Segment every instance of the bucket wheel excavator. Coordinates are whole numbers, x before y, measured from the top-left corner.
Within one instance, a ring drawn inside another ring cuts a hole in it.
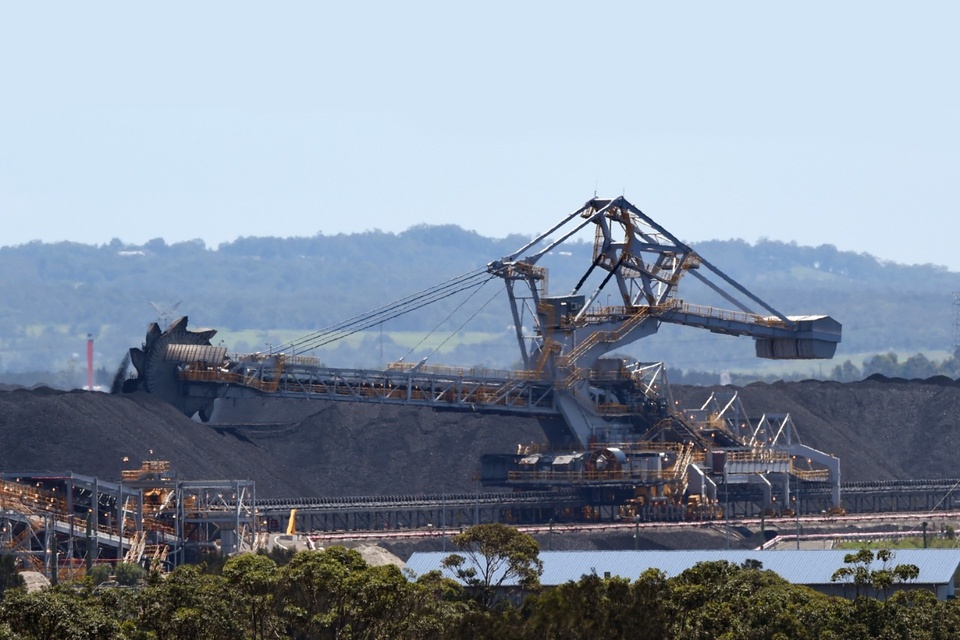
[[[695,327],[720,334],[753,337],[757,357],[777,359],[832,358],[841,339],[841,324],[827,315],[785,315],[743,287],[621,196],[613,199],[593,198],[509,256],[491,262],[485,267],[384,308],[405,313],[413,305],[431,303],[457,287],[476,286],[493,277],[504,281],[524,369],[508,373],[394,362],[384,370],[329,369],[305,352],[383,320],[377,311],[323,331],[267,354],[234,355],[209,343],[215,330],[188,331],[186,316],[162,331],[153,323],[142,348],[130,350],[138,378],[130,384],[164,397],[186,414],[209,418],[216,398],[271,395],[404,404],[486,411],[561,416],[569,428],[571,451],[551,454],[527,450],[484,466],[487,479],[516,487],[572,484],[616,488],[615,500],[641,503],[646,509],[667,499],[676,508],[685,500],[701,505],[716,502],[716,478],[723,472],[725,482],[757,483],[755,476],[782,475],[786,500],[790,478],[803,475],[785,463],[771,466],[770,448],[784,444],[750,441],[726,427],[721,415],[712,414],[698,423],[674,405],[661,364],[629,363],[606,354],[657,332],[663,323]],[[593,231],[593,258],[576,281],[557,293],[547,290],[548,274],[541,261],[571,239]],[[826,468],[833,502],[839,506],[839,464],[836,459],[799,444],[798,440],[779,452]],[[680,295],[680,281],[692,281],[692,289],[733,308],[687,302]],[[733,453],[739,464],[724,470],[716,451]]]

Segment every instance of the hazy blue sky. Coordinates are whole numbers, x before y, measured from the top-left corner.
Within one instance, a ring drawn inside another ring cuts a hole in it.
[[[452,223],[492,236],[541,231],[594,195],[624,195],[686,241],[765,237],[808,245],[828,244],[901,262],[943,264],[960,271],[956,207],[960,200],[958,90],[960,4],[863,2],[747,3],[384,2],[10,3],[0,10],[0,245],[67,240],[99,244],[117,238],[134,244],[161,237],[170,242],[201,238],[210,246],[242,236],[305,236]]]

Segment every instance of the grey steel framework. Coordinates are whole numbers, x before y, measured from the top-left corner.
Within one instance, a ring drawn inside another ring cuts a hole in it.
[[[551,522],[578,522],[586,519],[585,507],[596,505],[595,501],[585,500],[581,493],[570,490],[554,492],[517,492],[500,494],[472,493],[442,495],[280,499],[269,499],[258,502],[258,510],[263,519],[262,526],[273,531],[283,531],[293,510],[297,531],[387,531],[408,529],[445,528],[455,529],[477,523],[500,522],[531,524],[547,524]],[[842,486],[844,508],[850,514],[900,512],[924,512],[933,516],[938,512],[951,512],[960,509],[960,479],[928,479],[861,482],[845,482]],[[788,498],[775,487],[774,504],[786,504],[788,509],[803,515],[823,514],[833,506],[831,482],[802,482],[793,485],[794,493]],[[726,487],[720,486],[720,498],[732,518],[759,517],[765,513],[760,504],[761,487],[755,484],[729,484],[729,496],[725,495]],[[639,510],[630,521],[699,521],[716,518],[716,513],[704,518],[674,504]],[[602,504],[596,518],[605,521],[621,519],[618,503]],[[783,513],[766,511],[773,517],[782,517]]]
[[[132,542],[145,523],[140,492],[129,486],[71,472],[48,472],[22,471],[3,473],[0,485],[0,510],[3,519],[2,534],[3,550],[16,554],[29,565],[49,576],[60,561],[65,565],[68,578],[72,569],[91,564],[103,558],[121,559],[130,551]]]
[[[176,517],[178,537],[181,541],[179,563],[183,562],[188,551],[231,555],[245,548],[249,550],[256,545],[254,541],[259,531],[254,482],[249,480],[229,480],[225,481],[179,481],[176,485]]]
[[[246,480],[214,481],[183,481],[160,475],[145,478],[137,471],[125,472],[122,482],[113,482],[69,472],[60,473],[21,471],[4,473],[0,482],[0,513],[3,523],[0,539],[4,552],[16,554],[27,565],[51,577],[56,566],[64,576],[72,578],[99,562],[129,562],[147,565],[157,563],[170,567],[184,562],[190,554],[215,552],[230,554],[242,549],[253,550],[264,541],[257,525],[254,482]]]
[[[483,523],[529,523],[546,522],[564,513],[569,521],[579,519],[582,499],[573,491],[549,492],[487,493],[483,492],[410,496],[382,496],[327,498],[276,499],[261,500],[258,505],[262,526],[274,531],[284,531],[293,512],[296,531],[364,531],[433,528],[458,528]]]
[[[283,531],[293,512],[297,532],[432,530],[448,531],[488,522],[539,524],[596,520],[648,522],[717,519],[716,512],[698,512],[676,504],[646,505],[624,519],[622,505],[599,492],[589,495],[573,490],[540,492],[480,493],[255,500],[255,488],[250,481],[171,481],[165,485],[146,481],[135,487],[67,473],[7,473],[2,483],[3,552],[16,554],[28,566],[51,576],[56,566],[63,578],[77,577],[75,572],[98,561],[161,562],[169,568],[204,553],[254,550],[266,542],[266,530]],[[843,503],[848,513],[920,512],[930,517],[960,509],[960,478],[843,483]],[[826,513],[832,506],[833,485],[829,482],[803,481],[793,483],[793,495],[784,494],[782,485],[774,484],[771,501],[803,515]],[[730,518],[786,515],[782,512],[761,509],[763,486],[756,483],[719,485],[719,498]],[[88,528],[93,503],[98,505],[99,527]],[[125,523],[122,536],[118,535],[117,513]],[[144,493],[158,496],[160,503],[144,498]]]

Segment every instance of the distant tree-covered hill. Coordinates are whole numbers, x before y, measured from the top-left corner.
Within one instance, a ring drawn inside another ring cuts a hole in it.
[[[192,325],[218,328],[226,346],[236,350],[263,350],[297,336],[361,314],[512,253],[528,241],[526,237],[487,238],[452,225],[415,227],[398,234],[380,232],[291,238],[241,238],[211,250],[201,241],[168,244],[159,238],[136,247],[116,240],[101,246],[33,243],[0,249],[0,372],[51,371],[70,378],[85,367],[84,342],[89,332],[96,337],[97,366],[110,376],[127,348],[140,344],[147,324],[166,312],[190,315]],[[828,313],[843,323],[844,332],[836,363],[799,363],[803,372],[818,376],[848,358],[859,365],[863,358],[880,353],[947,355],[954,349],[956,314],[953,292],[960,289],[960,274],[932,265],[909,266],[880,261],[869,255],[838,251],[834,246],[804,247],[781,242],[728,240],[699,243],[694,247],[701,255],[786,315]],[[467,303],[455,295],[421,311],[403,315],[322,350],[319,355],[333,365],[376,366],[405,355],[420,357],[429,354],[431,362],[504,368],[516,365],[517,355],[505,295],[489,298],[504,287],[497,279]],[[723,337],[684,327],[663,327],[657,336],[625,348],[624,355],[643,360],[663,360],[676,370],[726,371],[758,367],[750,339]],[[579,240],[547,257],[550,294],[565,294],[591,262],[593,242]],[[688,302],[724,305],[706,298],[687,278],[678,292]],[[430,339],[417,347],[420,338],[432,332]]]

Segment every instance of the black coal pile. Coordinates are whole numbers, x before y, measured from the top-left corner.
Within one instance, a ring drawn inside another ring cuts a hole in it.
[[[751,418],[758,418],[764,414],[789,414],[803,443],[840,458],[842,479],[848,481],[960,477],[960,466],[956,457],[960,451],[960,385],[947,378],[909,381],[900,379],[878,378],[855,383],[810,381],[791,383],[756,383],[737,389],[744,407]],[[674,395],[684,407],[700,406],[711,391],[723,388],[680,387],[674,389]]]
[[[122,468],[136,468],[141,460],[169,460],[180,478],[194,480],[221,479],[254,479],[258,497],[289,497],[471,492],[478,490],[479,457],[488,452],[516,453],[518,445],[545,441],[548,433],[561,434],[564,428],[559,421],[381,405],[277,399],[256,399],[225,403],[209,425],[190,420],[159,399],[142,393],[116,395],[78,391],[66,392],[45,389],[0,391],[0,471],[70,471],[116,481]]]
[[[82,391],[68,392],[39,388],[30,390],[0,391],[0,468],[5,472],[28,471],[70,471],[117,481],[122,468],[136,468],[141,460],[156,459],[170,460],[181,478],[188,479],[256,479],[258,489],[274,495],[306,495],[309,485],[300,482],[267,453],[238,439],[223,429],[201,425],[185,417],[168,404],[147,394],[114,395]]]
[[[130,468],[147,459],[169,460],[182,479],[254,479],[259,497],[327,496],[470,492],[478,490],[479,459],[485,453],[513,453],[522,444],[562,440],[563,428],[558,420],[370,404],[273,399],[226,401],[218,407],[209,425],[190,420],[157,398],[138,393],[121,395],[44,389],[0,391],[0,470],[69,471],[116,480],[122,467]],[[755,384],[737,389],[749,416],[790,413],[803,443],[840,457],[844,480],[898,479],[960,476],[955,457],[960,448],[960,388],[952,381],[869,381],[849,384],[818,382]],[[673,395],[686,407],[700,407],[712,389],[675,386]]]

